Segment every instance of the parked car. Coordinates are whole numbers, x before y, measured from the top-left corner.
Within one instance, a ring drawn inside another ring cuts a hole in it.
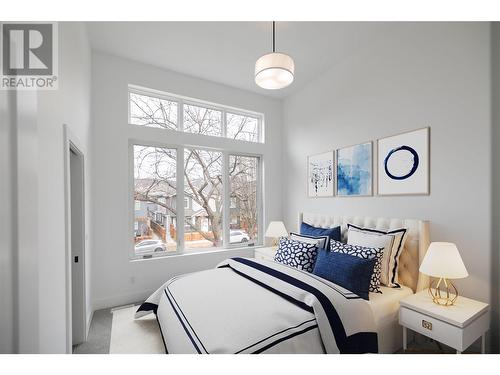
[[[144,240],[142,241],[141,241],[135,245],[135,253],[138,254],[166,251],[166,247],[164,243],[160,240]]]
[[[243,231],[237,230],[231,230],[230,233],[230,243],[244,243],[249,241],[250,239],[247,233]]]

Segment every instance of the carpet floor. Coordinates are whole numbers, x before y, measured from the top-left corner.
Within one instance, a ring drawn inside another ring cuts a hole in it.
[[[87,341],[73,347],[73,354],[156,354],[165,353],[165,351],[158,324],[153,314],[134,320],[134,314],[138,306],[125,306],[108,309],[98,310],[94,312],[89,331]]]

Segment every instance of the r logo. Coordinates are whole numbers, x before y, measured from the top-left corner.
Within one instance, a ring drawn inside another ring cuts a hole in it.
[[[45,24],[41,23],[30,24],[24,23],[17,24],[5,23],[2,26],[2,31],[3,39],[2,43],[3,49],[2,73],[6,76],[40,76],[53,75],[53,25],[50,23]]]

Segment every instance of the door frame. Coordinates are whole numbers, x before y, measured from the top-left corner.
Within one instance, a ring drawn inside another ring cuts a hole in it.
[[[65,276],[66,286],[66,353],[71,355],[72,351],[73,332],[72,297],[72,257],[71,224],[71,177],[70,162],[71,152],[76,153],[82,160],[82,173],[83,171],[82,181],[84,186],[82,200],[83,208],[85,213],[85,156],[80,142],[67,125],[63,123],[63,148],[64,168],[65,212],[65,252],[66,272]],[[83,277],[82,281],[83,295],[83,319],[82,324],[84,341],[86,341],[88,332],[87,322],[86,289],[86,245],[85,222],[85,216],[82,223],[83,237],[83,250],[81,256],[81,262],[83,269]]]

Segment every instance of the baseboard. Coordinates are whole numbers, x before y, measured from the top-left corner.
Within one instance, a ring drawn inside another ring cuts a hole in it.
[[[94,309],[92,309],[90,313],[89,315],[88,313],[87,319],[86,332],[85,341],[87,341],[91,324],[93,317],[94,313]]]
[[[139,301],[143,301],[152,294],[155,290],[145,290],[147,291],[136,292],[130,293],[104,298],[97,299],[93,301],[94,310],[98,310],[120,306],[135,303]]]

